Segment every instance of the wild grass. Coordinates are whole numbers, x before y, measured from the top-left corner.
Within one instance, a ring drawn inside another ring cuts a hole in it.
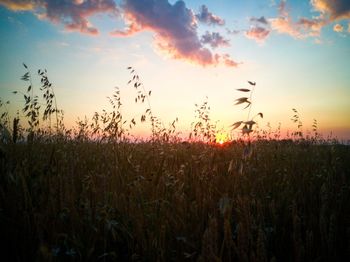
[[[8,113],[5,108],[1,121],[0,184],[0,228],[3,241],[1,255],[11,261],[346,261],[350,256],[350,146],[313,139],[299,138],[299,132],[294,140],[258,139],[250,141],[250,157],[245,157],[247,142],[243,140],[235,140],[220,146],[212,143],[216,127],[210,120],[209,107],[206,101],[197,107],[192,141],[180,141],[176,134],[175,127],[169,130],[162,127],[151,108],[150,93],[143,88],[139,94],[141,100],[148,100],[145,113],[140,120],[125,120],[121,114],[121,98],[117,88],[109,101],[112,107],[111,111],[96,112],[92,120],[82,120],[74,130],[66,130],[55,113],[59,112],[52,96],[51,116],[57,119],[55,133],[51,128],[49,116],[43,120],[41,108],[35,109],[34,93],[25,102],[33,111],[28,117],[33,125],[22,127],[19,120],[11,127]],[[136,124],[142,121],[151,121],[152,137],[147,141],[130,141],[128,134]],[[9,134],[16,132],[16,139],[6,137],[5,129]],[[34,125],[35,121],[41,121],[39,125]]]

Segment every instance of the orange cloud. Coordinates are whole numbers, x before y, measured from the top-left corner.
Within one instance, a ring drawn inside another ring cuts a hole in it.
[[[13,11],[24,11],[33,10],[35,5],[36,4],[32,1],[28,0],[19,0],[15,1],[11,0],[0,0],[0,5],[2,5],[9,9]]]
[[[123,36],[126,37],[130,36],[143,30],[142,26],[137,23],[138,22],[131,22],[127,27],[125,30],[116,30],[111,32],[110,35],[114,36],[123,37]],[[131,16],[127,18],[127,20],[132,21],[133,21],[133,17]]]
[[[226,66],[231,67],[236,67],[240,64],[236,62],[230,57],[230,55],[229,54],[225,54],[217,58],[220,59],[221,59]]]
[[[302,29],[308,30],[310,36],[318,36],[323,26],[326,25],[326,21],[323,19],[319,17],[319,18],[308,19],[306,18],[300,18],[298,22],[297,23],[301,28]]]
[[[201,43],[205,44],[209,44],[212,48],[216,48],[222,46],[229,46],[229,40],[225,39],[220,33],[216,32],[209,33],[207,30],[206,32],[201,38]]]
[[[270,24],[268,20],[263,16],[259,17],[261,18],[252,17],[250,18],[250,22],[252,25],[250,29],[246,31],[245,32],[245,36],[250,39],[255,40],[255,41],[260,43],[264,42],[267,37],[269,36],[270,32]]]
[[[137,32],[147,30],[155,33],[156,45],[158,49],[175,59],[179,59],[184,60],[205,66],[223,64],[227,66],[237,66],[237,63],[227,55],[222,55],[214,53],[203,45],[203,41],[214,47],[225,44],[228,45],[228,41],[218,35],[210,35],[210,39],[207,38],[201,41],[197,33],[197,19],[192,10],[188,9],[183,1],[178,1],[173,4],[169,3],[168,0],[146,0],[142,1],[136,0],[125,0],[123,6],[124,16],[129,26],[125,31],[117,30],[110,34],[114,36],[129,36]]]
[[[246,37],[254,40],[261,43],[262,42],[267,38],[271,31],[263,27],[257,26],[258,27],[253,27],[244,33]]]
[[[210,25],[219,25],[221,26],[225,24],[225,20],[215,15],[209,11],[207,6],[203,5],[200,8],[200,12],[197,14],[196,15],[197,20],[203,23]]]
[[[269,23],[267,19],[263,16],[259,17],[261,18],[252,17],[250,18],[250,22],[258,23],[268,25]]]
[[[311,0],[311,3],[315,10],[316,10],[328,16],[329,16],[330,20],[333,21],[344,19],[350,19],[350,1],[348,0]]]
[[[270,19],[271,26],[273,30],[277,31],[279,33],[283,34],[287,34],[295,38],[303,38],[302,34],[300,32],[296,27],[291,21],[290,18],[284,17],[280,17],[276,18]]]
[[[323,27],[337,20],[350,19],[350,0],[311,0],[310,2],[315,11],[320,12],[319,16],[310,19],[306,18],[300,18],[297,22],[293,22],[286,8],[286,1],[284,0],[280,2],[279,9],[279,18],[270,19],[272,28],[278,32],[288,34],[293,37],[301,39],[308,37],[315,37],[319,36],[321,31]],[[336,24],[332,29],[337,32],[342,32],[343,28],[340,24]]]
[[[344,31],[342,30],[344,29],[342,25],[338,24],[335,24],[333,28],[334,31],[339,33]]]
[[[287,34],[297,39],[301,39],[312,36],[312,37],[319,36],[322,28],[327,22],[321,17],[311,19],[305,18],[301,18],[296,22],[293,21],[286,7],[286,1],[281,1],[279,8],[279,17],[270,19],[272,29],[282,34]]]
[[[98,29],[91,24],[89,20],[90,17],[99,13],[108,13],[116,15],[118,10],[114,0],[74,0],[72,1],[60,0],[0,0],[0,4],[13,11],[32,11],[41,19],[49,20],[50,22],[63,25],[66,30],[80,32],[85,34],[94,35],[98,34]]]

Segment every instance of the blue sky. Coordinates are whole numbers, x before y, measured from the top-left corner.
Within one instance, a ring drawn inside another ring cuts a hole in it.
[[[234,89],[247,87],[247,80],[257,81],[252,111],[264,112],[265,118],[258,123],[263,129],[268,122],[275,128],[281,121],[283,130],[293,130],[294,126],[290,119],[293,114],[290,108],[297,108],[301,114],[305,129],[311,130],[312,119],[317,119],[321,130],[326,134],[331,131],[343,138],[350,138],[350,69],[350,27],[350,4],[348,0],[276,1],[231,1],[227,0],[206,1],[128,0],[124,1],[102,0],[70,1],[0,0],[0,53],[0,97],[4,100],[11,100],[12,113],[21,106],[21,97],[10,94],[14,90],[25,89],[25,84],[18,79],[25,72],[21,62],[26,62],[34,74],[39,68],[46,68],[50,79],[54,84],[59,104],[65,111],[66,124],[71,127],[78,117],[91,117],[94,111],[99,111],[107,106],[106,96],[111,94],[115,85],[121,88],[124,111],[129,118],[140,115],[144,107],[133,103],[134,91],[126,86],[129,76],[126,67],[131,65],[136,68],[146,88],[152,90],[151,102],[153,109],[166,125],[178,116],[180,130],[187,133],[194,118],[194,104],[202,102],[208,95],[212,116],[224,128],[246,116],[246,112],[239,106],[233,106],[235,99],[241,95]],[[136,134],[146,134],[150,127],[141,124]]]

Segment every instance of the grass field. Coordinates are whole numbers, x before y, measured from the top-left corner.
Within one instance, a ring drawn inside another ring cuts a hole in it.
[[[349,261],[350,254],[350,147],[333,140],[324,140],[317,132],[317,121],[313,127],[313,136],[304,137],[301,120],[296,109],[292,119],[298,126],[289,139],[281,139],[278,131],[272,134],[254,129],[256,122],[252,119],[264,117],[261,112],[250,118],[253,89],[243,89],[238,91],[250,92],[250,96],[237,99],[236,104],[247,103],[248,120],[236,122],[233,127],[243,126],[241,139],[218,141],[218,130],[210,119],[210,110],[207,102],[196,106],[195,119],[190,136],[186,141],[178,137],[175,122],[166,130],[151,109],[150,98],[151,92],[144,88],[131,66],[132,79],[130,83],[136,88],[135,102],[148,103],[140,121],[122,119],[120,94],[117,88],[109,102],[112,110],[96,113],[91,120],[77,122],[77,128],[68,131],[64,126],[62,111],[58,109],[53,88],[44,71],[40,70],[42,98],[34,93],[29,70],[21,79],[31,83],[23,94],[24,102],[21,115],[11,120],[5,104],[0,102],[2,112],[0,120],[0,205],[1,255],[7,261]],[[132,128],[139,122],[149,122],[152,134],[148,140],[138,141],[130,139]],[[254,89],[256,83],[248,82]]]
[[[350,147],[341,145],[328,145],[282,141],[259,141],[252,144],[253,152],[249,159],[241,160],[245,144],[236,142],[220,146],[214,146],[201,143],[102,143],[71,141],[52,143],[35,142],[28,144],[6,144],[2,146],[0,187],[2,254],[14,261],[36,260],[87,261],[185,261],[343,261],[350,256]]]

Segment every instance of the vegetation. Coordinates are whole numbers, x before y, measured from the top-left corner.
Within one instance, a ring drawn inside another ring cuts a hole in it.
[[[298,112],[293,118],[299,128],[289,140],[270,138],[270,133],[254,131],[249,109],[247,121],[242,121],[242,138],[219,145],[215,143],[216,125],[211,122],[208,101],[196,106],[196,117],[190,139],[182,142],[176,133],[175,120],[167,130],[151,109],[150,97],[152,93],[144,88],[133,68],[129,68],[133,78],[130,82],[137,91],[136,102],[148,102],[139,122],[150,121],[152,136],[148,141],[131,141],[130,136],[131,129],[138,123],[137,119],[125,120],[121,113],[121,98],[118,88],[109,100],[111,111],[96,112],[91,120],[79,121],[76,129],[68,130],[63,125],[63,112],[58,109],[52,86],[45,70],[40,70],[44,103],[40,102],[32,87],[22,94],[25,99],[22,117],[19,112],[12,122],[6,108],[7,103],[0,103],[2,111],[0,121],[1,138],[0,165],[0,228],[3,241],[1,254],[13,261],[239,261],[345,261],[350,255],[350,147],[332,140],[324,141],[317,132],[317,122],[314,123],[314,135],[306,139],[301,130],[302,125]],[[29,121],[27,127],[20,126],[24,119]],[[243,103],[252,104],[252,96]],[[30,80],[29,70],[24,80]]]

